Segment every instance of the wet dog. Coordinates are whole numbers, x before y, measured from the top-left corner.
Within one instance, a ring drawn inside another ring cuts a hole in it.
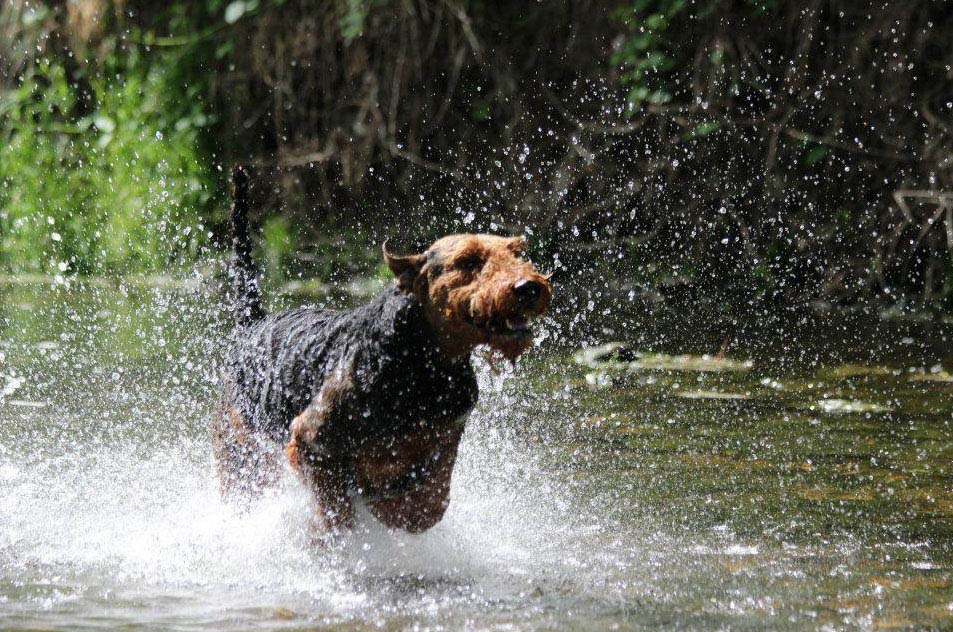
[[[420,533],[436,524],[447,510],[451,477],[465,422],[479,395],[470,353],[484,344],[513,360],[532,344],[532,320],[545,312],[551,301],[550,281],[522,257],[524,238],[466,234],[443,237],[420,254],[394,255],[383,244],[383,257],[396,278],[394,285],[365,305],[346,312],[307,307],[267,316],[262,310],[247,226],[247,175],[239,168],[234,175],[233,229],[234,262],[230,275],[238,327],[225,368],[222,403],[213,423],[215,454],[224,492],[250,495],[277,480],[283,457],[313,494],[321,527],[329,533],[352,525],[352,495],[363,496],[372,514],[387,526]]]

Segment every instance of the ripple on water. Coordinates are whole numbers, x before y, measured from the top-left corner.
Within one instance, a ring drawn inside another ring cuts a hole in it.
[[[0,404],[0,628],[283,629],[441,628],[448,629],[771,628],[839,629],[908,620],[937,624],[947,619],[951,580],[948,390],[939,377],[927,383],[895,370],[847,368],[839,373],[804,375],[746,365],[733,372],[695,363],[640,370],[593,390],[585,385],[587,367],[574,366],[568,359],[524,363],[516,377],[492,377],[482,368],[482,399],[467,431],[453,483],[450,508],[443,523],[421,537],[389,532],[360,511],[357,530],[326,549],[312,543],[308,495],[291,478],[243,512],[220,501],[205,425],[215,398],[215,353],[221,338],[209,333],[205,299],[184,303],[171,319],[171,297],[103,292],[90,302],[93,317],[109,304],[108,327],[62,331],[90,321],[72,293],[69,300],[35,300],[41,315],[25,315],[6,332],[26,332],[24,341],[4,342],[5,365],[28,377],[15,394],[26,402],[47,402],[45,408]],[[62,340],[58,347],[37,351],[36,341]],[[891,409],[879,413],[855,404],[869,401]],[[822,411],[818,403],[827,400],[842,410]],[[162,325],[161,346],[148,333]]]

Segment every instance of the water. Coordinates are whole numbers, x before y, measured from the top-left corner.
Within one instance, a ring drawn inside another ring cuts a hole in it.
[[[848,629],[953,627],[953,397],[953,381],[935,365],[948,358],[945,327],[907,321],[859,327],[855,317],[791,326],[780,339],[764,334],[730,346],[729,353],[755,362],[751,370],[716,372],[593,369],[571,362],[576,337],[551,325],[547,340],[515,370],[496,374],[481,361],[482,398],[465,435],[445,521],[423,536],[388,533],[363,513],[355,533],[327,549],[310,542],[307,496],[291,479],[243,513],[219,501],[205,426],[213,407],[220,335],[214,297],[196,287],[162,288],[131,284],[116,286],[0,285],[0,629],[312,630],[413,629]],[[587,328],[592,343],[622,337],[655,351],[680,352],[707,345],[705,331],[683,326],[662,333],[659,322],[593,327],[594,314]]]

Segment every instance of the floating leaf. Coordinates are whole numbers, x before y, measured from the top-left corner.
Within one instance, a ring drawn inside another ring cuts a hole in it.
[[[918,382],[951,383],[953,383],[953,374],[943,370],[924,372],[922,371],[910,374],[907,380]]]
[[[634,351],[622,342],[614,342],[603,345],[580,350],[574,356],[574,360],[581,365],[598,369],[617,369],[633,371],[646,370],[712,372],[739,371],[748,371],[754,366],[751,360],[735,360],[719,356],[701,355],[672,355]]]
[[[823,399],[818,402],[818,406],[823,412],[844,414],[849,413],[875,413],[886,412],[890,410],[889,408],[873,403],[856,400],[832,399]]]
[[[678,393],[679,397],[690,399],[725,400],[744,400],[749,399],[749,395],[744,393],[738,393],[714,391],[695,390],[693,391],[682,391]]]
[[[867,488],[863,488],[852,490],[844,490],[829,486],[817,486],[819,487],[797,489],[795,492],[797,496],[805,500],[818,502],[829,501],[842,501],[867,502],[875,500],[877,496],[874,490]]]
[[[847,364],[825,370],[820,373],[826,377],[837,379],[842,379],[854,377],[871,376],[888,376],[897,375],[898,371],[885,366],[869,365]]]

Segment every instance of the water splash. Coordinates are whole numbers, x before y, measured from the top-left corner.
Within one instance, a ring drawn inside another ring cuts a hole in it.
[[[312,542],[310,497],[292,477],[243,512],[220,500],[206,427],[216,396],[214,378],[221,345],[213,298],[199,293],[98,289],[90,295],[75,287],[68,294],[41,292],[8,303],[31,305],[6,311],[3,375],[19,377],[15,396],[44,406],[0,405],[0,628],[284,629],[431,628],[608,629],[613,626],[818,628],[862,627],[890,613],[916,613],[930,623],[948,616],[949,547],[944,544],[949,497],[938,485],[949,407],[942,382],[924,382],[896,372],[800,377],[770,368],[774,380],[754,371],[717,374],[717,382],[667,375],[597,390],[585,385],[585,368],[533,354],[517,369],[499,374],[480,363],[481,398],[466,431],[453,481],[450,510],[438,527],[420,536],[389,532],[360,510],[356,531],[326,548]],[[828,399],[878,401],[889,392],[890,413],[805,411],[800,404]],[[688,392],[751,392],[748,400],[678,397]],[[892,451],[866,458],[886,444]],[[872,447],[854,440],[870,434]],[[877,527],[898,524],[897,533]]]
[[[603,562],[592,555],[597,544],[590,537],[605,532],[599,523],[584,524],[572,510],[571,491],[547,474],[540,457],[516,442],[499,425],[501,411],[519,410],[520,402],[503,392],[507,377],[482,372],[483,399],[468,428],[455,473],[450,508],[442,524],[422,536],[387,531],[359,507],[356,531],[327,548],[314,545],[309,497],[288,472],[281,485],[244,511],[223,503],[219,495],[204,424],[213,402],[167,405],[168,378],[126,370],[102,374],[103,387],[125,372],[124,385],[96,395],[100,405],[87,407],[77,398],[67,420],[50,418],[51,411],[34,411],[30,418],[31,442],[10,436],[0,455],[0,471],[5,489],[0,506],[0,561],[5,569],[0,592],[23,616],[31,608],[54,616],[82,603],[86,611],[114,607],[118,621],[129,617],[132,602],[185,601],[203,617],[239,610],[281,614],[292,619],[365,620],[372,614],[434,618],[446,613],[517,607],[529,595],[586,591],[604,582]],[[180,434],[151,432],[157,425],[178,429]],[[152,410],[149,424],[136,423],[143,410]]]

